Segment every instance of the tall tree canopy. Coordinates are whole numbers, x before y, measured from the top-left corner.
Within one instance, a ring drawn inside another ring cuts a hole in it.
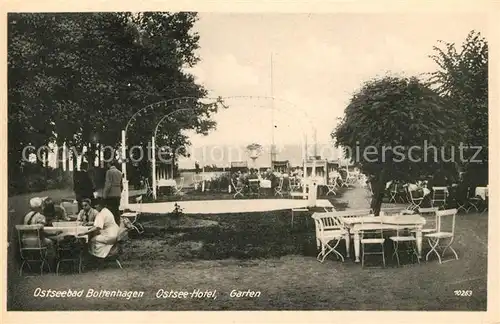
[[[175,119],[164,123],[160,129],[161,139],[179,146],[189,144],[188,139],[179,133],[184,129],[192,129],[204,134],[216,126],[210,116],[220,107],[218,102],[208,102],[200,100],[207,96],[207,89],[195,82],[194,76],[185,72],[184,67],[194,66],[200,60],[196,53],[199,37],[192,29],[197,19],[196,13],[186,12],[175,13],[163,12],[147,13],[86,13],[8,14],[8,122],[9,174],[15,177],[23,148],[30,144],[36,147],[55,141],[59,144],[65,143],[80,150],[85,146],[93,148],[94,142],[115,147],[119,144],[120,132],[134,113],[150,104],[179,97],[193,97],[191,101],[183,104],[153,105],[134,119],[127,134],[129,145],[146,145],[151,137],[155,123],[167,113],[189,106],[192,110],[192,114],[173,114],[172,119],[184,117],[183,127],[171,127],[178,124]]]
[[[434,53],[431,57],[439,67],[438,71],[431,73],[430,81],[440,94],[451,102],[467,116],[466,123],[464,130],[466,144],[470,146],[482,147],[481,152],[464,167],[473,172],[479,183],[486,184],[488,175],[488,44],[485,38],[475,31],[471,31],[459,49],[452,43],[440,42],[441,46],[434,47]],[[475,154],[476,149],[472,149],[468,152],[470,157]]]
[[[459,110],[416,78],[404,78],[388,76],[383,78],[369,81],[353,96],[345,111],[345,116],[332,134],[337,146],[346,147],[346,154],[349,159],[359,166],[362,171],[373,179],[372,188],[374,192],[371,207],[378,216],[387,181],[394,180],[411,181],[423,176],[433,174],[445,167],[451,157],[451,149],[458,147],[464,125],[464,119]],[[432,146],[437,147],[437,158],[434,150],[428,148]],[[440,148],[446,148],[444,156]]]

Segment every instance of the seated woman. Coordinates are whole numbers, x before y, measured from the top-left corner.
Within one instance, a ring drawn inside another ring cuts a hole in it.
[[[44,225],[46,224],[46,220],[45,216],[41,213],[42,211],[43,200],[39,197],[35,197],[29,200],[31,201],[29,202],[31,211],[25,215],[23,223],[25,225],[35,225],[40,224]]]
[[[42,212],[46,219],[46,224],[48,225],[52,224],[52,222],[64,221],[68,221],[70,220],[68,216],[67,215],[66,210],[60,205],[55,203],[50,197],[47,197],[43,199],[42,210]]]
[[[86,232],[80,233],[79,236],[89,235],[89,251],[91,255],[102,259],[107,257],[114,244],[116,243],[121,228],[116,224],[115,219],[111,211],[104,206],[102,199],[96,199],[95,207],[98,212],[94,221],[93,227]]]
[[[86,198],[82,200],[82,210],[78,213],[77,217],[77,221],[82,222],[84,226],[85,225],[89,225],[89,226],[93,225],[93,224],[98,213],[98,211],[91,206],[91,200],[87,198]]]
[[[48,255],[49,259],[53,259],[55,251],[53,242],[50,238],[46,237],[46,233],[42,232],[39,238],[35,233],[28,233],[24,234],[22,238],[22,242],[25,247],[31,247],[36,248],[40,246],[48,248]],[[42,211],[43,199],[38,197],[30,199],[30,207],[31,211],[26,214],[22,225],[47,225],[45,216],[41,213]],[[57,235],[58,233],[54,234]]]

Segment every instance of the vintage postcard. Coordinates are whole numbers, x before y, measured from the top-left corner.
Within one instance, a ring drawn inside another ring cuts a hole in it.
[[[5,196],[5,322],[16,323],[26,316],[50,322],[114,320],[117,315],[123,322],[230,321],[343,321],[396,322],[421,320],[494,323],[500,321],[496,310],[498,262],[498,217],[489,217],[494,208],[489,199],[493,152],[489,150],[494,122],[489,108],[499,106],[490,93],[498,73],[498,46],[492,18],[499,8],[495,4],[457,2],[457,6],[394,2],[324,2],[325,9],[314,8],[315,2],[287,5],[196,3],[184,7],[166,3],[82,7],[5,6],[6,63],[5,179],[8,185]],[[260,311],[247,314],[230,311]]]

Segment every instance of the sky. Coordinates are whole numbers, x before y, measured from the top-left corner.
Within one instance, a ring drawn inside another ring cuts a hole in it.
[[[480,14],[466,13],[443,14],[434,13],[397,14],[393,13],[327,13],[323,14],[247,13],[200,13],[195,29],[200,37],[198,54],[201,60],[194,68],[188,69],[210,92],[211,96],[235,97],[248,96],[253,98],[226,98],[229,109],[221,111],[214,117],[218,124],[216,129],[207,136],[189,134],[194,150],[203,147],[217,145],[242,146],[255,142],[267,146],[274,142],[278,145],[301,144],[306,137],[308,142],[331,143],[330,134],[336,125],[351,97],[366,80],[389,73],[398,75],[415,76],[436,70],[437,66],[429,57],[440,40],[456,43],[459,47],[472,29],[487,35],[487,19]],[[274,96],[274,101],[265,97]]]

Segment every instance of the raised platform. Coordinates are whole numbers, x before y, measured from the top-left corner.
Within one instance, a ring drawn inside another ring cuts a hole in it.
[[[188,214],[217,214],[232,213],[255,212],[261,212],[279,210],[283,210],[299,208],[305,208],[308,204],[308,200],[286,199],[236,199],[234,200],[214,200],[192,201],[165,202],[157,203],[144,203],[140,206],[137,204],[129,204],[129,210],[139,211],[143,213],[169,213],[173,211],[176,202],[182,209],[183,213]],[[316,202],[316,207],[325,208],[331,208],[334,206],[327,200],[319,198]]]

